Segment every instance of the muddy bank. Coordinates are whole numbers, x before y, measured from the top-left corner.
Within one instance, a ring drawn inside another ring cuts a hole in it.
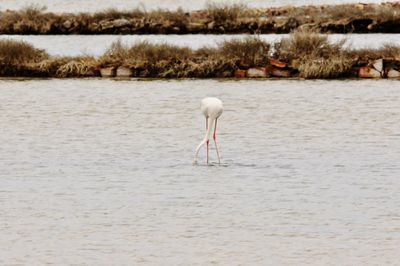
[[[8,10],[0,12],[0,34],[194,34],[257,33],[263,34],[274,33],[288,33],[298,28],[318,30],[324,33],[400,33],[400,5],[398,1],[379,4],[355,4],[294,7],[290,6],[277,8],[253,9],[240,5],[211,5],[201,11],[186,12],[182,10],[170,11],[161,10],[148,12],[137,9],[129,11],[108,10],[95,13],[78,13],[80,14],[46,12],[44,8],[30,7],[18,11]]]

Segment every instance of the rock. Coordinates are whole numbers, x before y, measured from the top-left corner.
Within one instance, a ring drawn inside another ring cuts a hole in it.
[[[222,72],[217,74],[217,78],[227,78],[232,77],[232,71],[226,70]]]
[[[241,59],[238,63],[238,66],[242,68],[248,69],[249,68],[253,65],[253,61],[247,58],[243,58],[245,59]]]
[[[95,23],[91,23],[88,25],[88,29],[92,32],[96,32],[98,31],[100,27],[99,24]]]
[[[377,71],[382,72],[383,68],[383,59],[378,59],[377,61],[376,59],[373,63],[373,66]]]
[[[390,78],[400,78],[400,71],[394,70],[395,69],[390,69],[387,73],[387,77]]]
[[[360,18],[358,19],[354,19],[349,21],[345,26],[347,28],[348,32],[367,33],[369,32],[368,26],[374,22],[372,19],[366,18]]]
[[[116,72],[116,76],[119,77],[130,77],[132,76],[132,72],[131,69],[130,69],[126,67],[121,66],[117,68]]]
[[[285,25],[285,29],[287,30],[296,29],[300,24],[300,22],[294,17],[290,16],[286,22]]]
[[[292,30],[298,27],[300,24],[298,20],[292,17],[287,18],[285,17],[276,17],[275,19],[274,28],[277,32],[278,33],[288,33]]]
[[[207,29],[210,30],[214,29],[215,25],[215,23],[213,20],[211,23],[210,21],[207,25]]]
[[[378,25],[377,22],[374,21],[374,22],[368,25],[367,28],[369,31],[373,31],[376,27],[377,28]]]
[[[104,30],[114,28],[114,25],[112,21],[105,20],[101,20],[103,21],[99,21],[101,22],[99,23],[102,30]]]
[[[132,24],[129,20],[125,19],[121,18],[123,19],[117,19],[112,21],[113,26],[118,28],[121,27],[131,26]]]
[[[90,68],[92,69],[88,69],[85,73],[84,76],[87,77],[94,77],[99,76],[99,72],[97,70]]]
[[[264,78],[269,77],[269,75],[266,69],[267,68],[260,67],[258,68],[251,68],[247,70],[247,77],[254,78]]]
[[[287,66],[286,63],[280,61],[276,59],[272,59],[272,57],[269,61],[271,65],[279,68],[285,68]]]
[[[283,77],[287,78],[291,76],[289,70],[277,69],[278,68],[273,68],[270,70],[270,74],[275,77]]]
[[[69,20],[67,20],[62,24],[65,29],[67,29],[71,28],[72,24],[73,23]]]
[[[298,29],[300,30],[307,31],[312,31],[318,29],[318,24],[316,23],[304,23],[306,24],[299,25]]]
[[[40,34],[46,34],[50,32],[52,28],[52,22],[48,21],[46,22],[45,22],[43,26],[39,29]]]
[[[190,22],[188,25],[188,30],[191,31],[201,31],[204,27],[205,25],[202,23],[198,23]]]
[[[359,70],[358,74],[360,78],[381,78],[381,73],[375,69],[370,67],[366,67],[361,67]]]
[[[237,69],[236,71],[235,69],[234,76],[236,78],[245,78],[246,76],[246,70]]]
[[[113,67],[108,67],[106,68],[101,68],[100,71],[102,77],[114,77],[116,73],[115,72],[115,68]]]
[[[346,21],[342,21],[340,20],[338,21],[330,21],[323,23],[321,22],[319,26],[319,28],[321,31],[322,32],[326,32],[343,33],[347,33],[347,31],[345,25]]]
[[[172,32],[175,33],[175,34],[180,32],[180,28],[176,26],[174,27],[172,27]]]

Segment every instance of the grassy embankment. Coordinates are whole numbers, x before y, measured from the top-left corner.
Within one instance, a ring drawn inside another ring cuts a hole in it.
[[[280,68],[287,73],[286,77],[317,78],[331,78],[356,77],[358,68],[369,64],[375,59],[384,59],[386,66],[396,70],[400,69],[400,45],[386,45],[379,49],[361,49],[357,50],[345,48],[344,42],[332,43],[328,42],[327,36],[305,31],[297,31],[276,43],[268,43],[255,37],[250,37],[243,40],[234,40],[222,42],[218,47],[214,48],[205,47],[197,50],[168,44],[154,44],[146,42],[141,42],[128,46],[118,42],[113,43],[103,55],[97,58],[89,56],[71,57],[51,57],[45,51],[38,49],[27,43],[9,40],[0,40],[0,76],[69,77],[100,76],[100,69],[124,67],[129,70],[132,77],[155,78],[225,78],[234,77],[237,70],[245,70],[251,68],[261,68],[266,72],[274,70],[275,64],[271,63],[274,59],[279,60]]]
[[[207,33],[288,33],[298,28],[305,28],[317,30],[321,32],[340,33],[370,33],[377,32],[400,33],[400,5],[397,1],[379,4],[348,4],[338,5],[304,6],[297,7],[287,6],[276,8],[265,8],[253,9],[240,4],[232,5],[210,4],[203,10],[190,12],[186,12],[181,9],[174,11],[163,10],[147,11],[139,8],[127,11],[112,9],[94,13],[60,13],[46,12],[44,7],[30,6],[20,10],[8,10],[0,12],[0,34],[172,34]]]

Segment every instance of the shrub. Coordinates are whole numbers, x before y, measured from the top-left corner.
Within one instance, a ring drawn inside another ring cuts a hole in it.
[[[277,57],[286,62],[291,62],[292,67],[298,69],[300,76],[306,78],[334,78],[344,76],[352,67],[355,61],[351,54],[346,53],[343,48],[346,39],[333,44],[328,41],[328,37],[312,31],[301,31],[297,30],[289,38],[283,39],[275,46]]]
[[[96,20],[101,21],[99,20],[110,19],[117,19],[125,17],[129,17],[131,15],[127,12],[121,11],[117,9],[113,8],[110,8],[103,11],[96,12],[92,14],[92,17]],[[81,16],[85,14],[86,13],[81,13]]]
[[[255,66],[261,65],[265,65],[268,59],[268,55],[270,47],[270,44],[265,42],[260,39],[256,37],[249,37],[251,38],[239,39],[234,39],[227,41],[222,42],[218,51],[219,56],[228,59],[244,60],[248,61],[250,65]]]
[[[35,48],[30,44],[24,41],[18,41],[7,39],[3,39],[5,40],[0,40],[0,63],[7,65],[16,65],[29,63],[38,62],[45,59],[49,57],[47,53],[44,50]]]
[[[128,57],[128,52],[129,48],[125,43],[124,45],[120,39],[111,44],[111,45],[106,51],[100,58],[100,65],[119,65],[123,63]]]
[[[235,4],[231,5],[216,3],[208,3],[206,7],[206,9],[211,16],[212,18],[217,24],[222,23],[229,21],[232,22],[236,21],[239,17],[244,17],[246,13],[248,10],[247,6],[243,4]]]
[[[303,30],[296,30],[287,38],[282,39],[280,42],[276,43],[274,47],[276,51],[276,56],[282,60],[289,62],[295,59],[300,59],[305,57],[314,58],[327,58],[334,54],[339,54],[342,52],[343,46],[346,41],[345,39],[334,44],[329,43],[327,35],[322,35],[318,33],[313,31]]]
[[[341,5],[336,5],[326,6],[324,10],[324,13],[329,17],[336,20],[341,19],[353,19],[366,17],[366,12],[358,8],[354,5],[348,4],[345,4]]]
[[[319,59],[311,58],[305,58],[299,63],[298,68],[301,77],[309,79],[322,78],[333,78],[342,77],[348,73],[351,69],[353,65],[353,61],[345,56],[333,56],[330,58],[317,58]]]
[[[145,41],[134,44],[134,45],[128,49],[128,58],[135,60],[145,60],[152,64],[164,60],[173,61],[177,61],[186,59],[192,56],[192,50],[187,47],[181,47],[165,43],[161,44],[155,44]]]
[[[186,47],[181,47],[174,45],[163,43],[165,44],[155,44],[144,41],[138,42],[130,47],[124,44],[120,40],[113,43],[100,60],[102,65],[118,65],[135,66],[138,62],[142,62],[144,61],[148,64],[155,64],[161,61],[180,61],[191,57],[193,53],[191,49]]]
[[[156,10],[146,13],[146,16],[150,19],[155,21],[159,21],[160,23],[164,23],[167,21],[171,22],[176,25],[182,25],[188,22],[188,17],[186,13],[180,8],[176,9],[178,10],[173,11],[160,9]]]

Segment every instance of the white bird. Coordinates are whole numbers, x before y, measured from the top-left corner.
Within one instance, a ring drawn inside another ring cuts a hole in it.
[[[206,133],[204,138],[198,146],[196,150],[194,159],[193,164],[197,163],[198,152],[205,143],[207,147],[207,165],[209,162],[209,140],[211,136],[211,132],[214,130],[213,138],[216,149],[219,165],[220,163],[220,159],[219,152],[216,140],[216,134],[217,120],[223,112],[223,106],[222,101],[217,98],[213,97],[206,97],[201,102],[201,111],[204,115],[206,120]]]

